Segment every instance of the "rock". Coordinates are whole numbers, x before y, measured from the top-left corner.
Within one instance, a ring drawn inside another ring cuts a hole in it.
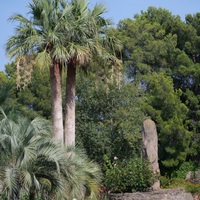
[[[2,196],[3,186],[2,182],[0,180],[0,200]]]
[[[0,195],[3,189],[3,184],[0,180]]]
[[[192,193],[187,193],[181,188],[177,189],[168,189],[164,190],[162,189],[154,191],[148,192],[144,192],[128,193],[114,194],[110,194],[110,195],[109,199],[112,200],[194,200],[194,199],[191,194]]]
[[[143,122],[142,141],[142,149],[143,159],[149,160],[151,166],[153,171],[155,174],[160,173],[158,161],[158,139],[156,127],[155,122],[150,119],[148,119]],[[152,189],[155,190],[160,189],[160,181],[158,180],[152,185]]]
[[[186,179],[184,179],[192,183],[200,183],[200,170],[196,170],[198,171],[192,171],[194,172],[190,171],[188,172],[186,176]]]

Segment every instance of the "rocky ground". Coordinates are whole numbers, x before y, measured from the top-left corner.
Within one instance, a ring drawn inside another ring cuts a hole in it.
[[[183,188],[179,188],[177,189],[162,189],[154,191],[148,192],[142,192],[130,193],[114,194],[110,194],[110,200],[200,200],[196,197],[193,197],[191,193],[186,193]]]

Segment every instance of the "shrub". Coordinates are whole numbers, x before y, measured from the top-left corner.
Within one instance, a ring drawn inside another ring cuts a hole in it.
[[[161,182],[161,188],[176,188],[180,187],[185,189],[186,192],[189,192],[193,194],[200,194],[200,184],[196,183],[192,183],[189,181],[185,180],[187,173],[190,171],[194,172],[198,167],[197,165],[196,165],[192,162],[184,162],[180,167],[172,172],[171,177],[171,178],[165,176],[161,176],[160,180]]]
[[[114,193],[123,192],[124,192],[147,191],[151,186],[154,180],[154,176],[152,171],[149,166],[149,162],[143,162],[141,158],[134,157],[129,160],[125,160],[119,161],[115,156],[113,161],[109,161],[111,160],[106,156],[104,157],[105,163],[104,167],[105,173],[105,179],[104,183],[107,189],[108,190]]]
[[[173,177],[171,178],[180,178],[185,179],[188,172],[191,171],[195,171],[196,166],[195,165],[193,162],[184,162],[178,169],[173,172],[171,176]]]

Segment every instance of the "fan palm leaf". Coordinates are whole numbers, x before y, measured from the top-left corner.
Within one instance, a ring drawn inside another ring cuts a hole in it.
[[[36,118],[31,121],[25,118],[18,117],[15,121],[8,119],[5,114],[5,118],[0,121],[0,159],[4,161],[0,163],[0,181],[3,186],[3,191],[10,200],[19,199],[21,193],[26,194],[32,198],[37,195],[38,196],[47,195],[53,199],[63,199],[67,200],[72,197],[80,197],[83,199],[89,196],[97,195],[101,176],[100,169],[93,163],[89,161],[84,152],[78,149],[80,148],[69,147],[67,148],[62,146],[61,143],[56,140],[51,138],[51,127],[50,122],[41,118]]]

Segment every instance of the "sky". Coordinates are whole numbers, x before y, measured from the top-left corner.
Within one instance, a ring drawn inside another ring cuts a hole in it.
[[[160,7],[168,10],[174,15],[179,15],[184,22],[185,14],[194,14],[200,11],[200,0],[92,0],[88,1],[90,2],[90,6],[94,6],[97,3],[102,3],[106,6],[107,10],[105,17],[109,18],[113,21],[113,25],[117,25],[118,21],[127,18],[133,18],[133,16],[147,10],[149,6],[153,6],[158,8]],[[16,24],[11,23],[13,22],[8,22],[8,18],[13,14],[18,13],[25,15],[28,11],[27,7],[31,0],[1,0],[0,3],[1,10],[0,15],[0,31],[1,29],[0,36],[0,71],[4,71],[4,66],[11,61],[6,57],[5,52],[5,44],[8,39],[14,34],[14,29]]]

